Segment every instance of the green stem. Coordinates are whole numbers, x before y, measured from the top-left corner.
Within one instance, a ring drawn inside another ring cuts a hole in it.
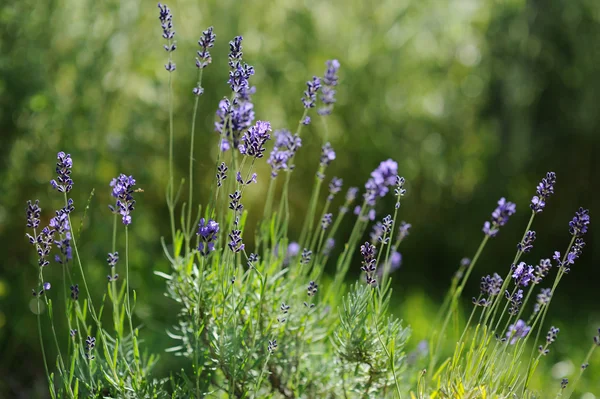
[[[190,246],[189,247],[191,236],[193,233],[193,227],[191,226],[191,222],[193,203],[193,173],[194,151],[195,126],[196,124],[197,112],[199,101],[199,96],[197,95],[195,99],[193,113],[190,138],[189,172],[189,185],[188,212],[185,233],[186,248],[185,249],[186,256],[189,254]],[[200,67],[198,74],[198,87],[201,87],[203,69]]]

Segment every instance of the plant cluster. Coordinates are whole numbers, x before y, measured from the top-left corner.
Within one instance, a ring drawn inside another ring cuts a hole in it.
[[[560,331],[553,326],[540,341],[548,308],[558,284],[582,253],[590,219],[588,211],[581,208],[569,224],[571,239],[565,251],[531,266],[520,259],[532,249],[536,234],[531,225],[555,190],[556,175],[550,171],[539,185],[530,205],[532,214],[506,278],[496,274],[482,278],[480,296],[473,298],[474,308],[450,358],[442,362],[440,352],[450,321],[458,310],[460,297],[484,248],[516,210],[516,205],[502,198],[483,228],[484,237],[474,258],[462,262],[440,312],[439,329],[430,340],[429,348],[407,355],[404,349],[411,331],[390,313],[391,275],[402,263],[399,246],[409,234],[410,224],[397,219],[402,198],[406,193],[404,178],[398,174],[398,164],[390,159],[382,162],[370,173],[363,190],[351,186],[342,197],[343,180],[328,176],[327,169],[337,156],[327,137],[327,119],[334,109],[340,63],[336,60],[327,61],[324,76],[309,79],[300,102],[303,110],[294,133],[286,129],[273,130],[269,122],[256,119],[252,98],[257,92],[251,81],[254,71],[243,56],[243,38],[239,35],[229,42],[229,94],[218,103],[214,127],[220,139],[215,152],[214,183],[204,205],[194,204],[194,140],[203,73],[212,61],[210,52],[217,38],[212,27],[202,32],[195,62],[199,76],[193,89],[194,107],[191,125],[187,202],[180,201],[186,181],[177,185],[174,177],[172,83],[176,67],[173,56],[177,48],[172,10],[159,3],[159,18],[167,55],[169,122],[169,180],[165,191],[171,230],[170,242],[161,240],[170,273],[154,272],[165,280],[167,297],[179,305],[178,322],[167,333],[174,343],[166,352],[187,358],[189,367],[165,380],[153,378],[151,372],[159,357],[144,350],[134,315],[136,292],[129,287],[129,229],[135,228],[136,179],[122,173],[108,184],[115,202],[108,206],[113,218],[112,245],[107,246],[107,287],[101,301],[91,296],[77,244],[80,237],[72,228],[73,159],[69,154],[58,152],[55,179],[49,183],[63,197],[64,205],[41,229],[42,212],[38,200],[27,204],[28,238],[38,254],[38,285],[34,290],[39,333],[51,397],[166,397],[309,398],[342,397],[411,397],[428,398],[534,396],[527,383]],[[297,240],[289,237],[290,185],[295,158],[302,145],[303,130],[312,123],[314,108],[325,132],[304,224]],[[263,209],[247,209],[244,196],[262,179],[269,179]],[[375,222],[380,199],[389,194],[395,197],[394,211]],[[53,263],[62,269],[61,283],[46,282],[43,271]],[[44,347],[43,334],[51,334],[57,355],[54,369]],[[347,286],[345,279],[356,258],[360,259],[361,279]],[[257,176],[255,165],[266,161],[272,172],[267,176]],[[65,316],[68,335],[56,330],[55,319]],[[256,227],[246,223],[249,212],[262,212]],[[339,230],[343,219],[355,219],[349,234]],[[551,287],[538,290],[554,269],[557,273]],[[429,373],[417,367],[429,352]],[[327,263],[335,267],[332,280],[324,278]],[[582,366],[583,373],[595,347],[600,344],[598,336]],[[527,343],[534,335],[534,352],[529,356]],[[331,257],[334,246],[342,247],[339,256]],[[526,311],[531,299],[535,301],[532,311]],[[562,394],[568,382],[564,381],[558,392]],[[369,239],[362,238],[372,224]],[[245,241],[252,236],[252,250]]]

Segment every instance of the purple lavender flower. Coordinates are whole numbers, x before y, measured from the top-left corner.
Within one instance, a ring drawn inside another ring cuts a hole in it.
[[[493,276],[488,275],[484,277],[482,277],[480,285],[481,293],[486,296],[491,297],[499,295],[501,291],[500,291],[503,283],[503,279],[496,273],[494,273]]]
[[[164,45],[164,49],[169,53],[171,53],[176,50],[176,45],[173,40],[175,33],[173,29],[172,20],[172,15],[170,10],[168,6],[158,3],[158,7],[160,11],[159,15],[159,19],[163,30],[163,37],[168,43]],[[164,68],[169,72],[175,71],[176,67],[175,62],[174,64],[170,58]]]
[[[273,354],[275,350],[276,350],[278,346],[277,341],[276,339],[272,340],[269,340],[268,349],[268,351],[272,354]]]
[[[392,273],[400,268],[402,263],[402,254],[396,251],[392,251],[390,258],[389,269],[388,273]],[[381,279],[383,275],[384,271],[384,267],[380,265],[380,266],[377,267],[377,277]]]
[[[582,238],[576,238],[570,252],[567,257],[567,261],[571,264],[573,264],[575,259],[579,258],[585,245],[585,243]],[[572,261],[568,260],[572,259]]]
[[[404,189],[405,179],[404,177],[396,176],[396,187],[394,190],[395,195],[397,198],[396,204],[395,205],[395,209],[399,209],[400,207],[400,198],[403,197],[406,193],[406,189]]]
[[[365,242],[360,248],[361,255],[363,256],[361,270],[365,272],[366,276],[366,280],[367,284],[372,285],[376,284],[376,280],[374,276],[376,269],[376,250],[375,246],[368,242]]]
[[[302,120],[302,124],[305,125],[309,125],[311,122],[311,118],[308,116],[307,116]]]
[[[240,201],[241,201],[241,194],[239,191],[235,191],[233,194],[229,194],[230,201],[229,205],[229,209],[233,210],[235,212],[241,212],[243,208],[243,206]]]
[[[376,243],[381,241],[382,238],[385,231],[383,225],[379,220],[378,222],[377,222],[373,225],[372,230],[370,234],[370,240],[372,244],[376,244]]]
[[[242,44],[243,36],[236,36],[230,43],[229,63],[230,69],[228,82],[236,97],[244,101],[250,101],[250,95],[254,93],[255,89],[249,85],[249,79],[254,73],[254,68],[245,63],[242,63]]]
[[[56,211],[56,216],[50,220],[49,225],[53,230],[54,237],[58,236],[54,243],[59,250],[63,257],[56,255],[54,260],[58,263],[63,264],[63,259],[65,262],[72,259],[72,252],[70,244],[71,238],[71,229],[68,216],[70,212],[74,209],[73,204],[73,200],[69,199],[66,206]]]
[[[70,176],[73,163],[70,154],[66,154],[62,151],[57,154],[57,159],[58,159],[56,167],[57,179],[55,180],[51,180],[50,183],[54,189],[62,193],[67,193],[71,191],[73,183],[73,181]]]
[[[554,343],[556,339],[558,334],[560,331],[560,329],[553,326],[552,326],[547,334],[546,341],[549,344]]]
[[[216,36],[213,31],[213,26],[202,32],[202,37],[199,39],[198,44],[200,46],[201,50],[197,52],[196,64],[197,68],[202,69],[212,62],[212,58],[208,49],[213,47],[215,42]]]
[[[242,173],[238,171],[236,175],[236,180],[239,184],[244,185],[248,185],[252,183],[257,183],[257,174],[255,173],[252,174],[248,179],[244,180],[241,174]]]
[[[128,225],[132,223],[131,213],[134,209],[135,201],[132,195],[134,191],[133,187],[136,183],[136,180],[131,176],[127,176],[124,174],[120,174],[119,177],[113,179],[110,184],[112,188],[112,196],[117,199],[115,207],[108,205],[112,212],[118,212],[122,217],[123,224]]]
[[[74,300],[78,300],[79,294],[79,288],[78,284],[76,284],[70,286],[71,294],[71,298]]]
[[[544,278],[547,276],[552,266],[551,261],[550,259],[540,259],[539,264],[535,266],[535,275],[533,279],[533,283],[535,284],[539,284],[542,280]]]
[[[327,166],[336,158],[336,154],[333,148],[329,142],[327,142],[322,146],[322,150],[320,160],[320,164],[323,168]]]
[[[381,162],[379,166],[372,172],[370,177],[365,185],[366,191],[365,195],[364,195],[368,205],[374,206],[377,198],[385,196],[389,190],[389,187],[397,185],[397,178],[398,164],[389,158],[388,160]]]
[[[242,45],[241,45],[243,38],[242,36],[236,36],[233,40],[229,42],[230,49],[229,58],[229,62],[230,66],[233,66],[236,62],[241,60],[243,55],[242,50]]]
[[[36,292],[36,291],[32,289],[32,293],[34,297],[38,297],[44,294],[45,292],[50,290],[51,289],[51,285],[49,282],[45,282],[42,284],[42,288],[40,291]]]
[[[308,296],[314,296],[318,290],[318,284],[313,281],[310,281],[308,286],[307,291]]]
[[[228,169],[225,163],[226,162],[221,162],[221,163],[217,168],[217,176],[216,174],[217,180],[217,187],[221,187],[223,182],[227,177],[227,173]]]
[[[237,62],[234,66],[230,71],[229,75],[230,77],[228,81],[230,87],[234,93],[242,99],[248,99],[249,95],[253,93],[253,89],[250,87],[249,82],[250,77],[254,75],[255,72],[253,67],[245,63]]]
[[[534,271],[533,267],[528,265],[524,262],[520,262],[517,266],[513,265],[512,268],[513,273],[512,276],[515,281],[515,285],[520,286],[526,287],[531,281],[534,277]]]
[[[514,203],[506,201],[506,198],[501,198],[498,202],[498,206],[492,213],[492,218],[491,222],[487,221],[484,223],[483,232],[490,237],[495,237],[498,232],[500,227],[506,224],[510,216],[516,212],[516,206]]]
[[[289,130],[283,129],[274,131],[275,144],[273,149],[267,162],[271,166],[272,170],[271,177],[275,178],[280,171],[289,171],[293,169],[294,165],[289,164],[295,154],[302,144],[300,137],[296,134],[292,134]]]
[[[95,357],[92,353],[95,347],[96,341],[95,337],[88,336],[85,342],[85,347],[86,345],[85,351],[85,355],[88,360],[93,360]]]
[[[324,215],[321,221],[321,226],[323,230],[325,230],[329,227],[332,222],[332,213],[328,213]]]
[[[552,290],[549,288],[542,288],[536,298],[536,303],[534,307],[534,313],[537,313],[541,308],[541,307],[546,305],[549,303],[552,296]]]
[[[117,252],[113,252],[115,253],[108,253],[108,255],[107,262],[109,267],[115,267],[119,259],[119,253]]]
[[[506,338],[510,340],[510,344],[513,345],[517,342],[518,339],[526,337],[532,327],[526,325],[525,321],[520,319],[514,324],[510,325],[506,334]]]
[[[338,76],[337,74],[341,64],[335,59],[326,61],[327,68],[322,80],[321,99],[323,107],[318,110],[318,114],[323,116],[331,114],[334,105],[336,101],[335,96],[336,92],[335,87],[338,83]]]
[[[266,149],[265,144],[270,138],[270,134],[267,132],[271,131],[271,126],[269,122],[257,121],[257,123],[246,132],[242,139],[243,144],[240,144],[239,148],[240,154],[256,158],[262,158]]]
[[[173,28],[172,23],[172,16],[170,8],[166,4],[164,5],[158,2],[159,14],[159,19],[161,23],[161,26],[163,30],[163,38],[169,41],[174,38],[175,32],[171,29]],[[172,51],[175,49],[170,49],[165,46],[165,51]]]
[[[351,203],[355,200],[359,189],[356,187],[350,187],[347,192],[345,198],[347,203]]]
[[[510,315],[515,315],[518,313],[523,300],[523,290],[520,289],[511,295],[506,289],[505,293],[505,297],[509,302],[511,306],[509,307],[508,311]]]
[[[563,378],[561,381],[561,389],[566,389],[566,386],[567,388],[569,382],[568,378]]]
[[[324,246],[323,251],[323,255],[328,256],[332,253],[331,252],[335,246],[335,239],[333,238],[328,238],[325,243]]]
[[[321,86],[320,79],[315,76],[311,81],[310,79],[307,83],[307,88],[304,93],[304,97],[301,99],[305,109],[313,108],[315,106],[317,94]]]
[[[341,191],[343,183],[343,179],[337,178],[338,177],[333,177],[329,185],[329,194],[327,198],[328,201],[332,201],[335,195]]]
[[[554,187],[556,180],[556,174],[553,172],[548,172],[546,175],[538,185],[536,191],[537,195],[532,198],[530,206],[532,210],[536,213],[542,212],[545,206],[546,201],[554,192]]]
[[[47,257],[50,253],[54,240],[54,236],[55,230],[51,229],[48,226],[43,228],[41,232],[35,237],[28,234],[27,235],[30,243],[35,245],[37,250],[38,258],[38,265],[41,267],[45,267],[50,263],[47,259]]]
[[[404,221],[401,221],[400,224],[398,232],[398,241],[401,241],[405,239],[409,234],[410,228],[411,230],[412,225]]]
[[[371,221],[375,220],[376,214],[375,210],[371,208],[367,213],[367,214],[363,216],[365,220],[371,220]],[[356,215],[360,215],[361,211],[361,206],[359,206],[357,205],[354,209],[354,214]]]
[[[259,257],[258,255],[254,253],[250,253],[249,257],[248,255],[247,264],[250,269],[251,269],[255,268],[255,264],[259,261]]]
[[[299,243],[295,242],[290,242],[288,245],[287,252],[287,256],[289,257],[293,257],[297,256],[300,252],[300,247]]]
[[[234,149],[238,148],[242,133],[251,126],[255,118],[254,105],[248,100],[235,98],[232,103],[225,97],[219,104],[216,114],[218,119],[215,123],[215,130],[221,135],[221,151],[227,151],[232,143]]]
[[[533,247],[533,242],[535,241],[536,237],[536,232],[534,231],[528,230],[530,231],[527,231],[522,242],[518,243],[517,246],[518,251],[526,253],[530,252]]]
[[[197,235],[199,236],[200,240],[198,248],[199,253],[204,256],[208,256],[210,252],[214,251],[214,246],[218,236],[219,228],[219,224],[215,221],[210,218],[207,222],[205,218],[201,218],[198,227]]]
[[[589,210],[580,207],[575,216],[569,223],[570,229],[570,234],[577,237],[581,237],[587,233],[588,228],[590,221]]]
[[[233,229],[229,235],[230,242],[228,244],[229,247],[232,252],[237,253],[244,250],[245,246],[242,242],[241,234],[241,230],[235,229]]]
[[[304,248],[301,255],[301,259],[300,263],[303,264],[309,264],[312,256],[312,251],[306,248]]]
[[[37,200],[33,204],[29,199],[27,202],[26,214],[27,216],[27,227],[35,229],[39,226],[40,221],[41,209],[39,206],[39,200]]]

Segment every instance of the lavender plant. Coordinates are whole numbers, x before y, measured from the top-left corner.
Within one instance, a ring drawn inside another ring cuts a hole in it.
[[[399,397],[534,397],[528,383],[560,331],[543,325],[558,284],[582,253],[590,219],[588,211],[581,208],[569,224],[571,239],[564,254],[553,253],[556,275],[550,288],[538,289],[553,271],[553,261],[543,258],[535,267],[520,259],[531,250],[538,235],[530,228],[554,192],[556,176],[551,172],[542,180],[530,205],[532,214],[505,278],[497,274],[481,278],[481,294],[472,300],[474,308],[450,358],[440,363],[442,342],[451,338],[446,329],[459,308],[459,300],[483,250],[516,211],[516,205],[502,198],[483,228],[483,240],[472,260],[462,261],[439,315],[440,330],[430,340],[429,374],[416,368],[415,358],[404,353],[411,330],[390,313],[391,276],[403,263],[399,247],[409,234],[410,224],[399,220],[400,201],[406,193],[405,182],[392,158],[380,163],[367,178],[361,198],[357,187],[350,187],[342,199],[343,179],[328,177],[327,170],[337,155],[328,138],[328,117],[333,111],[341,64],[336,60],[327,61],[324,76],[309,78],[299,105],[299,120],[294,132],[283,126],[274,130],[269,122],[256,119],[252,97],[257,92],[250,82],[255,70],[244,59],[242,35],[229,41],[229,93],[217,104],[214,129],[219,138],[213,171],[201,171],[216,177],[203,205],[194,202],[194,138],[204,70],[213,61],[209,50],[217,43],[212,26],[202,32],[195,62],[198,71],[191,125],[187,202],[179,203],[184,186],[175,187],[172,86],[176,67],[173,57],[176,48],[173,15],[168,6],[158,3],[159,19],[167,52],[169,132],[169,174],[166,197],[171,233],[170,241],[161,240],[170,273],[154,272],[165,280],[167,297],[179,306],[178,321],[166,333],[174,343],[166,352],[188,359],[188,367],[168,380],[154,379],[151,372],[159,357],[144,350],[134,313],[137,293],[129,287],[129,229],[135,228],[136,179],[122,173],[105,186],[116,202],[107,206],[113,217],[112,244],[105,247],[108,269],[106,292],[101,299],[92,298],[70,217],[76,208],[71,193],[74,187],[72,156],[59,151],[55,178],[50,182],[65,203],[42,229],[40,201],[28,202],[26,211],[28,238],[38,254],[38,285],[31,291],[36,299],[38,330],[51,397],[129,397],[176,398],[231,397],[244,398]],[[321,154],[313,154],[316,168],[312,191],[300,237],[289,237],[289,193],[295,158],[302,147],[303,129],[311,124],[311,116],[320,119],[324,133]],[[247,207],[244,198],[263,178],[269,180],[262,210]],[[395,197],[394,211],[373,224],[368,241],[363,236],[376,217],[380,200],[388,194]],[[57,356],[55,362],[47,358],[43,336],[51,334]],[[45,267],[61,267],[61,282],[49,282],[44,276]],[[262,177],[254,170],[261,161],[271,166],[271,174]],[[64,333],[55,329],[56,319],[64,315],[69,331]],[[355,220],[349,235],[339,229],[346,217]],[[250,213],[263,212],[256,227],[246,223]],[[351,266],[361,274],[359,280],[346,284]],[[584,361],[580,376],[600,341],[598,336]],[[332,260],[332,250],[341,239],[345,242],[339,255]],[[332,280],[324,277],[327,264],[336,265]],[[533,351],[529,356],[527,343],[534,334]],[[53,312],[55,301],[63,312]],[[564,381],[559,394],[568,387]]]

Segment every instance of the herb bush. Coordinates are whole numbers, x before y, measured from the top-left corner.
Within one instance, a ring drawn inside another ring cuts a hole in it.
[[[143,348],[143,331],[133,318],[137,293],[129,287],[129,229],[135,228],[135,204],[143,192],[132,175],[120,174],[109,183],[115,203],[108,206],[113,218],[113,237],[106,245],[108,271],[106,291],[102,298],[91,298],[77,244],[81,228],[72,225],[73,158],[59,151],[52,187],[64,198],[64,205],[41,229],[42,211],[37,200],[27,204],[28,239],[38,254],[39,285],[33,291],[50,397],[161,397],[315,398],[354,397],[447,398],[570,397],[600,340],[596,335],[575,379],[538,393],[528,389],[531,378],[560,331],[544,324],[555,289],[581,255],[590,220],[589,212],[581,207],[569,223],[569,239],[565,250],[531,265],[521,260],[531,249],[536,238],[533,223],[555,191],[556,175],[549,171],[537,187],[530,204],[531,215],[506,276],[495,274],[481,278],[479,297],[472,298],[473,308],[463,329],[455,327],[460,298],[484,248],[516,211],[516,204],[501,198],[489,221],[484,222],[482,241],[473,258],[462,260],[425,345],[407,355],[405,348],[411,330],[389,311],[392,273],[401,266],[399,246],[408,235],[411,225],[398,219],[405,181],[393,159],[383,161],[369,176],[361,196],[357,187],[348,188],[342,199],[342,179],[327,179],[327,168],[337,155],[327,139],[327,117],[333,110],[340,62],[329,60],[323,77],[309,79],[302,99],[303,111],[294,133],[285,129],[273,131],[269,122],[256,120],[251,98],[256,91],[250,82],[255,70],[243,60],[241,35],[229,42],[229,94],[217,105],[215,129],[221,137],[214,170],[201,172],[215,175],[212,192],[204,194],[204,205],[195,205],[193,181],[195,124],[204,70],[211,62],[210,50],[217,39],[212,27],[202,32],[197,53],[198,83],[192,90],[195,100],[191,124],[188,184],[176,182],[173,170],[172,77],[177,68],[173,58],[176,46],[172,15],[168,6],[159,4],[159,17],[168,58],[164,68],[168,71],[170,135],[167,199],[171,230],[169,239],[160,239],[171,273],[154,272],[165,280],[166,296],[179,304],[178,324],[165,333],[174,343],[168,352],[187,358],[189,367],[161,380],[152,376],[152,367],[161,359]],[[300,237],[288,237],[289,187],[296,153],[302,148],[301,130],[312,123],[311,116],[320,120],[325,137]],[[264,157],[271,168],[268,187],[262,209],[244,209],[243,196],[259,178],[253,169]],[[362,237],[376,218],[377,201],[388,194],[396,197],[394,211],[373,224],[368,241]],[[52,264],[62,269],[62,282],[46,282],[43,271]],[[42,336],[50,333],[58,354],[55,360],[47,357]],[[360,258],[361,280],[347,284],[345,276]],[[327,262],[336,266],[331,283],[320,286]],[[262,219],[254,228],[246,225],[247,212],[262,212]],[[356,220],[350,232],[338,231],[344,217]],[[449,339],[456,343],[454,353],[447,357],[440,350]],[[55,329],[55,319],[65,317],[69,334]],[[345,240],[338,258],[330,260],[332,248]],[[254,249],[245,248],[244,237],[254,234]],[[452,323],[459,334],[451,334]]]

